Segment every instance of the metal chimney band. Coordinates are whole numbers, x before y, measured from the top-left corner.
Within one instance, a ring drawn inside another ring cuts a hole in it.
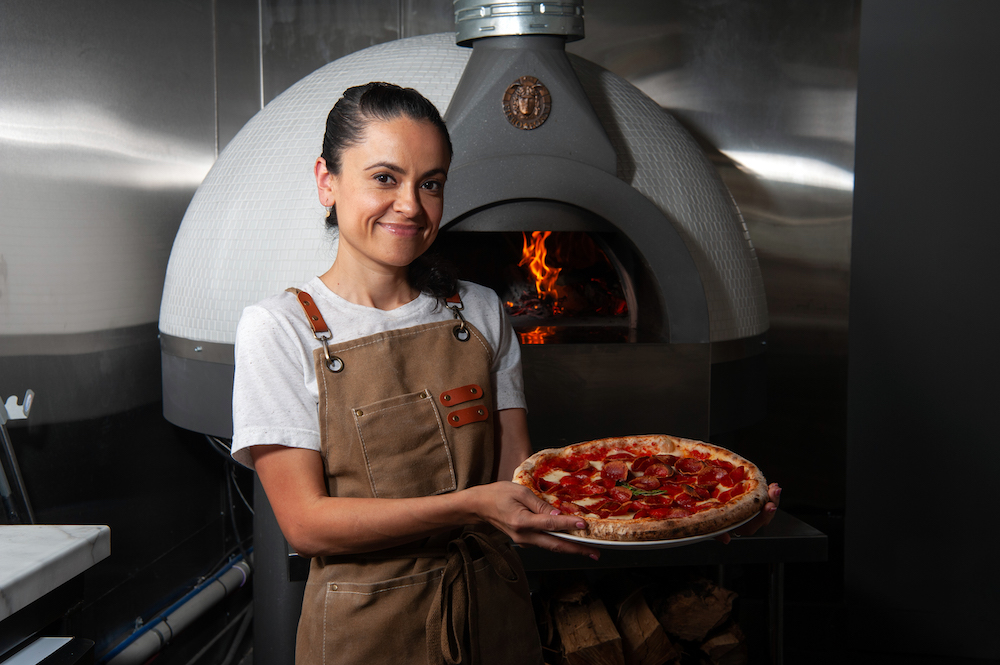
[[[466,45],[473,40],[485,37],[527,35],[557,35],[566,37],[568,42],[584,38],[584,15],[583,0],[562,0],[558,2],[519,2],[508,0],[454,0],[456,28],[456,42],[460,45]]]

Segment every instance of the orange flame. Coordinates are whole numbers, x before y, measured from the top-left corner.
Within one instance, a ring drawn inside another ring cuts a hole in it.
[[[561,269],[548,266],[546,262],[547,252],[544,241],[551,235],[551,231],[541,232],[536,231],[531,233],[531,241],[529,242],[527,234],[523,234],[524,240],[521,260],[518,265],[522,266],[527,265],[535,280],[536,290],[541,297],[548,295],[555,297],[553,288]]]

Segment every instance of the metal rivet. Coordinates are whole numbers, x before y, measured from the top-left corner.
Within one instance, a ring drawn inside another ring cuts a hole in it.
[[[453,398],[449,395],[444,395],[443,398],[444,401],[449,401]]]
[[[339,587],[335,584],[333,584],[332,586],[331,584],[331,589],[335,591],[337,591]]]
[[[419,398],[422,399],[426,398],[427,396],[428,395],[424,392],[422,392],[419,394]]]
[[[360,409],[356,409],[355,411],[355,415],[361,417],[359,416],[363,416],[363,411]]]
[[[454,422],[458,422],[460,418],[456,415],[452,415],[451,420]]]
[[[477,389],[475,388],[471,388],[470,391],[471,394],[477,394]]]
[[[480,410],[477,410],[477,414],[479,415],[483,415],[484,413],[482,409],[478,409]]]

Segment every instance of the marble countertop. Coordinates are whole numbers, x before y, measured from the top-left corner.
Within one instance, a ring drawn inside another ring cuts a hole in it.
[[[110,555],[110,527],[94,525],[15,525],[0,527],[0,620],[4,619],[73,578]]]

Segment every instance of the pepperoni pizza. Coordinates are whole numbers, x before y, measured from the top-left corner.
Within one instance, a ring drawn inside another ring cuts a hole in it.
[[[766,480],[755,464],[728,450],[708,443],[664,435],[645,435],[603,439],[537,452],[519,466],[514,475],[514,482],[524,485],[542,499],[565,513],[581,516],[587,528],[567,533],[598,540],[633,541],[667,540],[712,534],[740,524],[757,514],[768,501]]]

